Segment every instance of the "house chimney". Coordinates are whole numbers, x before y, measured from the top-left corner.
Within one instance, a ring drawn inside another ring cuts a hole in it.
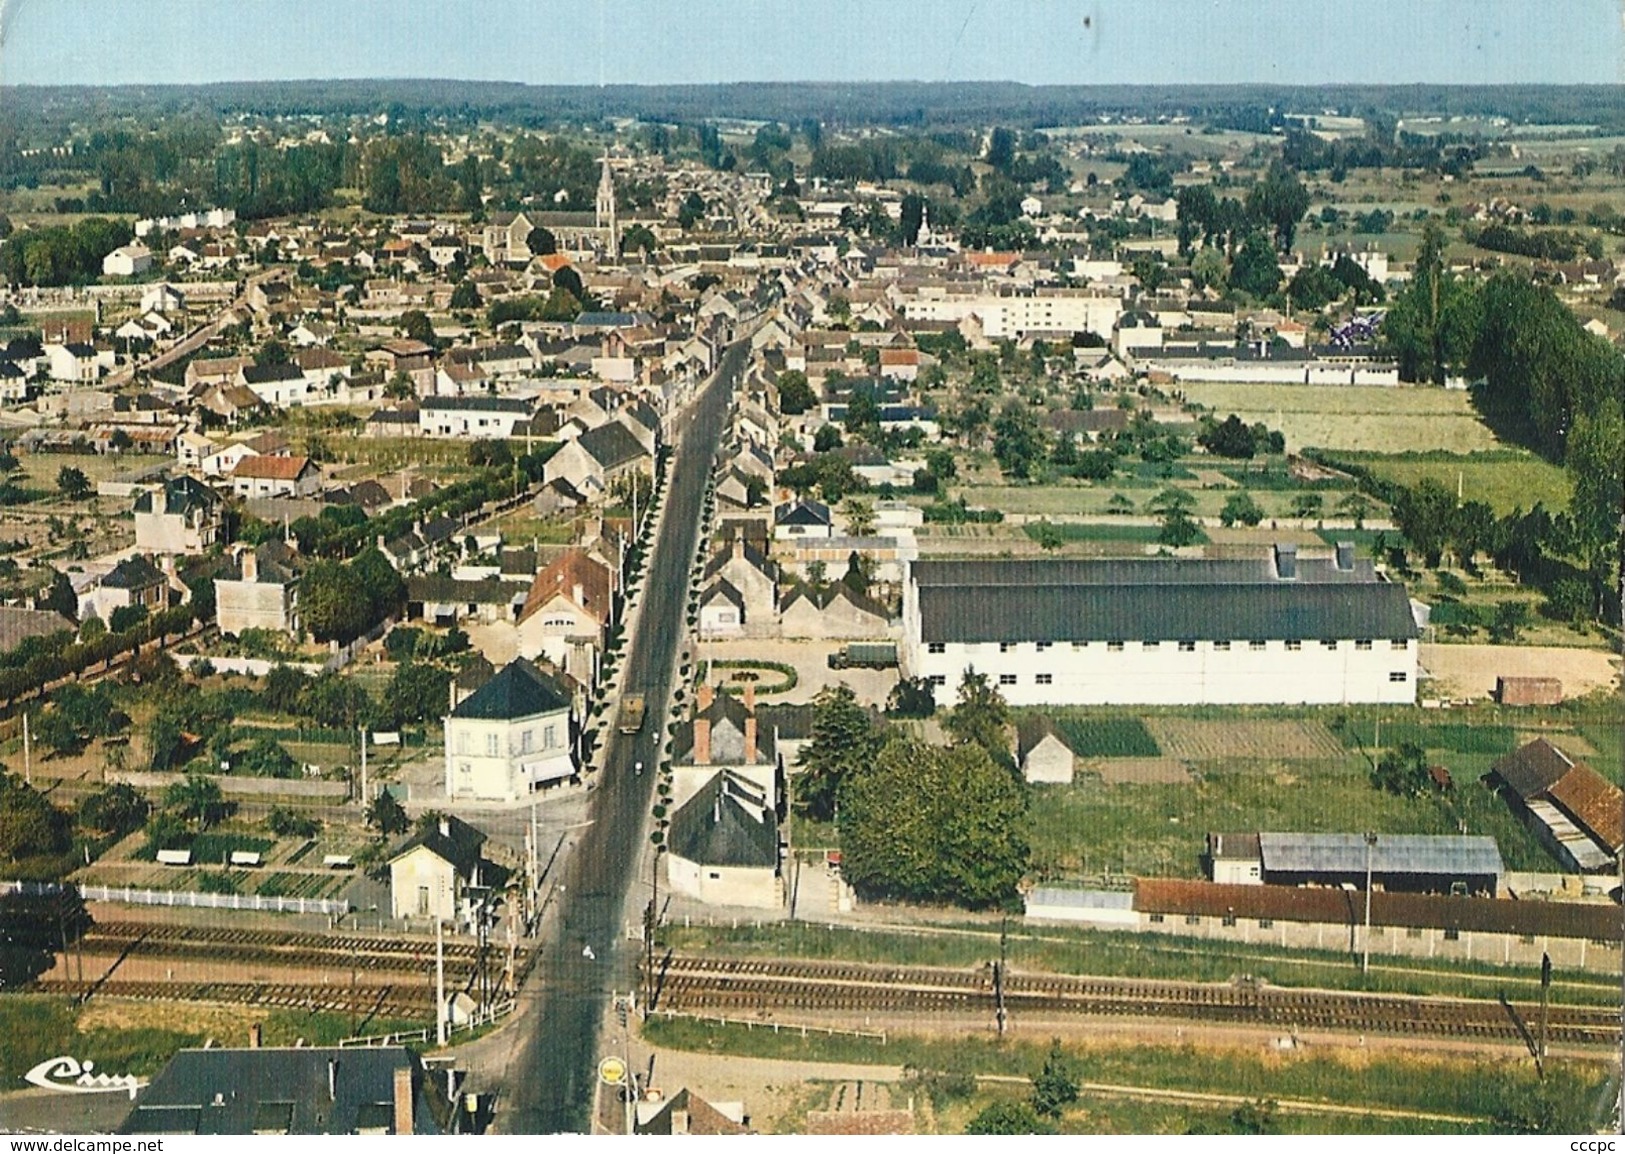
[[[753,765],[757,763],[758,723],[753,709],[747,716],[744,722],[743,752],[744,764]]]
[[[743,703],[747,711],[753,715],[756,707],[756,691],[754,682],[746,682],[743,691]]]
[[[413,1105],[412,1070],[410,1066],[404,1066],[396,1069],[393,1074],[393,1097],[394,1131],[396,1135],[410,1135],[414,1132],[413,1123]]]
[[[1336,566],[1339,571],[1353,571],[1355,556],[1355,546],[1354,542],[1340,541],[1336,543]]]
[[[688,1135],[689,1131],[689,1112],[685,1110],[673,1110],[671,1120],[671,1134],[678,1136]]]
[[[255,550],[251,547],[244,550],[240,555],[242,576],[244,582],[252,583],[257,581],[257,556]]]
[[[585,607],[584,586],[578,582],[573,585],[573,599],[578,606]]]
[[[262,1023],[257,1022],[250,1024],[249,1033],[249,1048],[254,1049],[261,1048],[263,1036],[262,1027]]]
[[[701,717],[693,720],[693,747],[692,756],[694,765],[704,766],[710,764],[710,740],[711,736],[709,719]]]
[[[735,559],[744,559],[744,541],[743,534],[736,532],[733,542],[733,547],[732,552]]]
[[[151,498],[151,504],[152,514],[160,516],[165,515],[167,511],[167,485],[160,484],[153,492]]]
[[[439,832],[442,837],[450,838],[451,832],[449,818],[445,817],[441,817],[438,824]]]
[[[697,712],[704,712],[710,708],[714,700],[714,688],[706,681],[700,685],[697,690],[696,706]]]
[[[1296,567],[1297,545],[1288,543],[1277,543],[1274,547],[1274,555],[1276,575],[1279,580],[1296,580]]]

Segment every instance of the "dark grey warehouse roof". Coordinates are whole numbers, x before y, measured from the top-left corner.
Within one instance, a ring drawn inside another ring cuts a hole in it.
[[[912,564],[913,581],[922,588],[940,586],[971,586],[1184,585],[1369,584],[1377,581],[1370,560],[1356,560],[1350,570],[1337,569],[1334,558],[1297,558],[1296,579],[1283,583],[1275,574],[1272,558],[1266,554],[1255,559],[1223,560],[1176,558],[1132,558],[1061,560],[921,560]]]
[[[1418,635],[1408,598],[1402,586],[1385,583],[1350,584],[1277,582],[1269,584],[1204,584],[1166,581],[1135,584],[1035,584],[1025,583],[962,585],[923,584],[918,590],[922,640],[929,642],[1211,641],[1358,639],[1410,639]]]

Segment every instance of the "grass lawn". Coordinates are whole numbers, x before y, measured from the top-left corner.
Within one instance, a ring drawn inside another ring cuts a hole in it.
[[[1487,502],[1501,516],[1520,506],[1526,510],[1538,502],[1554,513],[1568,508],[1572,487],[1564,469],[1525,451],[1502,450],[1464,455],[1434,453],[1411,455],[1390,455],[1371,453],[1346,453],[1351,462],[1366,466],[1379,478],[1411,487],[1424,478],[1433,478],[1454,493],[1459,487],[1463,499]]]
[[[1387,453],[1439,450],[1461,454],[1504,447],[1479,419],[1465,392],[1430,388],[1398,388],[1190,382],[1179,386],[1189,400],[1209,407],[1220,419],[1233,412],[1249,423],[1261,421],[1284,433],[1291,452],[1307,447]]]
[[[1450,768],[1458,783],[1453,797],[1400,798],[1372,788],[1366,761],[1356,753],[1343,758],[1296,761],[1237,759],[1203,763],[1194,783],[1110,785],[1090,776],[1069,785],[1035,786],[1029,829],[1033,869],[1041,876],[1093,876],[1108,872],[1200,878],[1206,833],[1257,830],[1292,832],[1345,832],[1371,829],[1389,833],[1456,834],[1461,820],[1469,833],[1494,836],[1509,869],[1554,870],[1557,864],[1499,801],[1477,784],[1482,756],[1429,750],[1429,758]]]
[[[1484,1130],[1510,1091],[1528,1089],[1536,1075],[1523,1063],[1496,1063],[1415,1057],[1345,1060],[1329,1054],[1268,1055],[1254,1051],[1144,1046],[1085,1047],[1071,1052],[1079,1081],[1189,1091],[1233,1094],[1259,1099],[1282,1098],[1460,1115],[1485,1120],[1469,1129]],[[808,1061],[898,1064],[918,1070],[1029,1077],[1042,1067],[1048,1043],[961,1035],[950,1039],[891,1035],[885,1043],[852,1038],[795,1035],[676,1019],[654,1018],[642,1024],[644,1039],[667,1048]],[[1605,1063],[1548,1062],[1547,1078],[1559,1080],[1573,1099],[1604,1104]],[[1318,1132],[1339,1128],[1339,1120],[1317,1118],[1308,1128]]]

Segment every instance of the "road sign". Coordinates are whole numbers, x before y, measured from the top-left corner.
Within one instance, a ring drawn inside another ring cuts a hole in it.
[[[624,1062],[620,1057],[611,1056],[603,1059],[600,1063],[598,1068],[599,1076],[605,1084],[616,1086],[625,1084],[627,1070]]]

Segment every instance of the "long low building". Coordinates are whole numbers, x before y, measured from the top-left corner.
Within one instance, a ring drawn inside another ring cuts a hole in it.
[[[1357,952],[1364,947],[1364,892],[1339,888],[1239,885],[1172,879],[1138,879],[1131,892],[1042,887],[1027,895],[1026,916],[1029,921],[1067,922],[1105,929],[1164,934],[1286,948]],[[1619,974],[1622,928],[1617,903],[1545,902],[1374,891],[1371,895],[1371,953],[1447,959],[1538,968],[1546,954],[1558,968]]]
[[[1364,887],[1368,865],[1373,886],[1384,890],[1497,896],[1505,870],[1495,839],[1481,835],[1374,834],[1368,847],[1365,835],[1348,833],[1259,832],[1255,833],[1209,833],[1206,854],[1213,881],[1226,884]]]
[[[1383,579],[1345,543],[1330,558],[1301,559],[1289,544],[1253,561],[1178,558],[915,561],[903,588],[905,645],[909,672],[951,692],[968,669],[986,675],[1012,705],[1121,704],[1267,704],[1412,703],[1416,692],[1418,625],[1404,587]]]

